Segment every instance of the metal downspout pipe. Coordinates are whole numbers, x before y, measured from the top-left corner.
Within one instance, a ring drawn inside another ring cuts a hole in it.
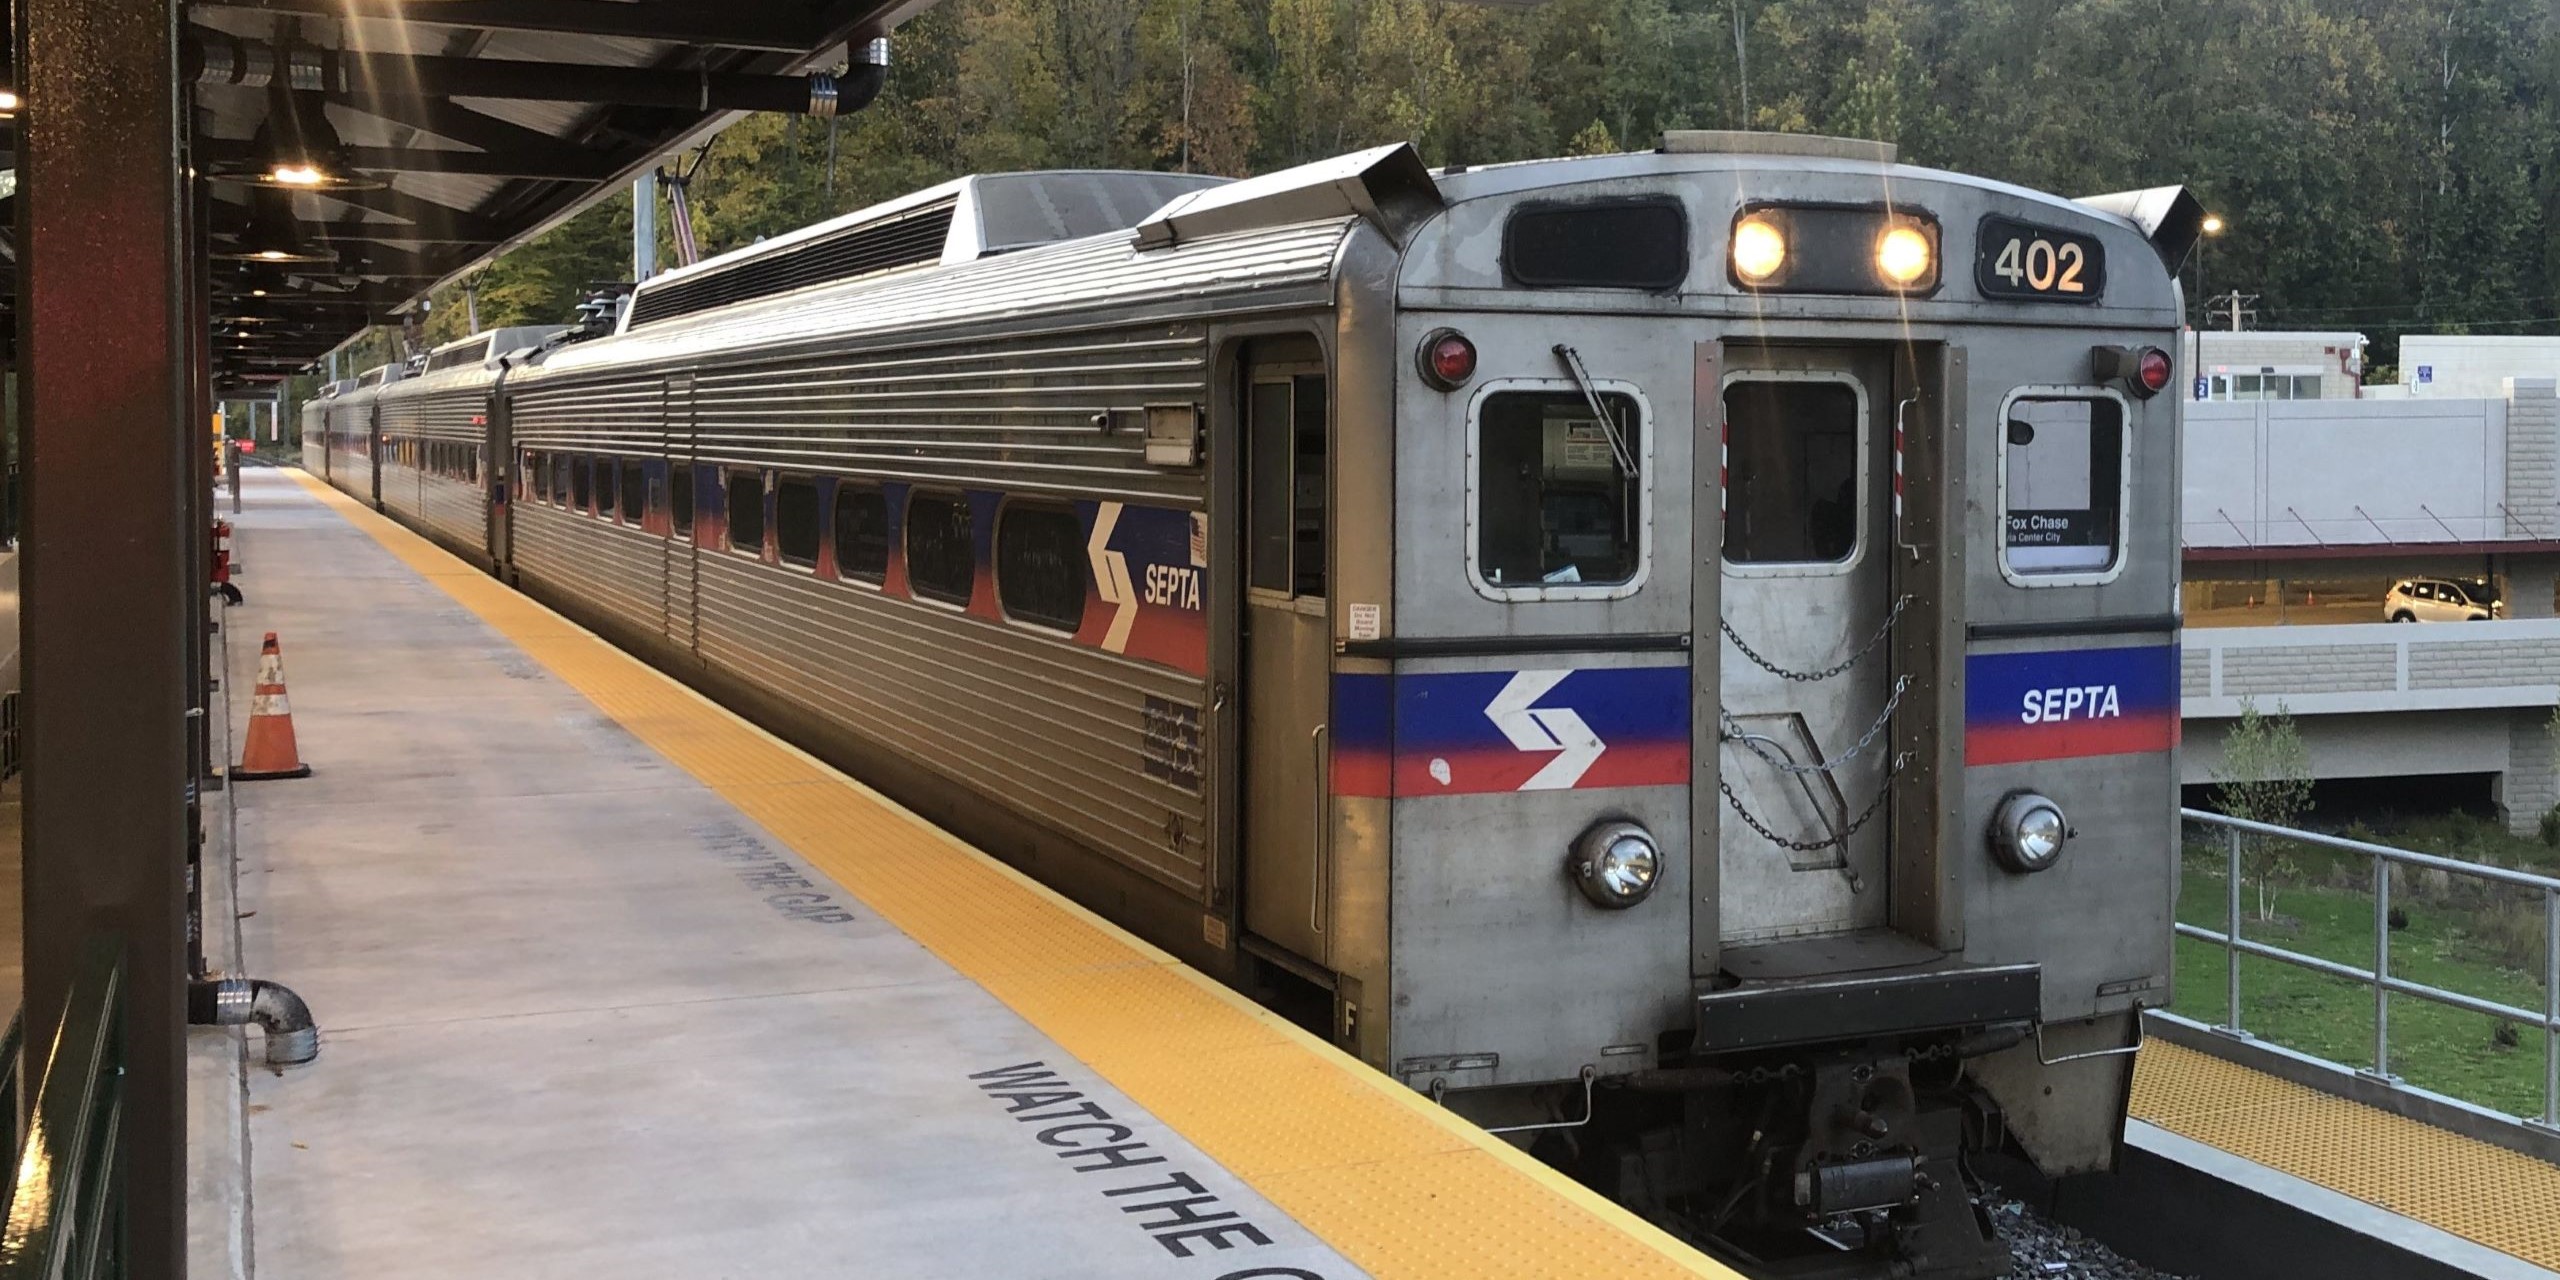
[[[319,1049],[318,1030],[308,1006],[294,991],[278,983],[248,977],[192,981],[189,985],[188,1008],[190,1025],[235,1026],[255,1023],[264,1030],[266,1062],[272,1066],[298,1065],[315,1060]]]

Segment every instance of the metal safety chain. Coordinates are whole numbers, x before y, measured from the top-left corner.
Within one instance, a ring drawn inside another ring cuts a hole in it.
[[[1779,836],[1747,810],[1726,780],[1719,778],[1718,787],[1729,807],[1756,833],[1771,843],[1793,852],[1815,852],[1836,847],[1843,847],[1872,819],[1879,813],[1891,794],[1891,781],[1908,763],[1909,753],[1896,753],[1889,764],[1885,781],[1873,799],[1846,828],[1829,837],[1814,841],[1796,841]]]
[[[1861,754],[1878,738],[1888,725],[1910,683],[1910,676],[1898,676],[1887,702],[1872,725],[1853,745],[1836,757],[1806,765],[1797,764],[1771,752],[1762,744],[1770,740],[1764,735],[1747,733],[1729,712],[1719,709],[1723,740],[1740,743],[1773,767],[1788,775],[1829,774],[1843,767]]]
[[[1766,671],[1788,681],[1811,683],[1843,674],[1859,663],[1890,634],[1895,623],[1914,598],[1906,593],[1898,597],[1875,633],[1852,655],[1831,667],[1815,672],[1800,672],[1779,666],[1761,655],[1740,637],[1728,619],[1719,619],[1720,631],[1748,660]]]

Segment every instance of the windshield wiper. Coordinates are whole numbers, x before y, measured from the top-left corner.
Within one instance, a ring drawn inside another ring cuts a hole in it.
[[[1609,443],[1614,458],[1622,475],[1632,480],[1637,474],[1634,460],[1617,421],[1607,410],[1576,349],[1569,345],[1557,344],[1552,349],[1563,363],[1594,414]]]

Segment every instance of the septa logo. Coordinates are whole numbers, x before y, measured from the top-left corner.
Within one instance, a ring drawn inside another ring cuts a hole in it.
[[[2108,684],[2025,691],[2019,721],[2028,724],[2076,719],[2119,718],[2122,714],[2118,685]]]

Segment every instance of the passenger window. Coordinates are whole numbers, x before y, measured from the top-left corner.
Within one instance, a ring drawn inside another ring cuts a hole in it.
[[[646,485],[643,463],[630,459],[620,465],[620,514],[625,523],[636,525],[641,524],[645,513]]]
[[[815,481],[807,476],[786,475],[778,478],[775,493],[775,537],[779,558],[786,564],[812,568],[816,565],[819,546],[819,505]]]
[[[970,513],[965,501],[954,495],[914,494],[908,499],[906,517],[906,560],[911,589],[921,597],[964,607],[971,603],[976,572]]]
[[[1249,567],[1252,587],[1311,598],[1325,595],[1327,494],[1325,378],[1317,373],[1262,379],[1250,385],[1248,404],[1250,446]]]
[[[617,505],[616,464],[612,459],[599,459],[595,467],[596,514],[607,519],[612,519]]]
[[[552,497],[552,481],[548,459],[542,452],[528,451],[525,455],[524,473],[532,489],[535,500],[546,503],[550,502]]]
[[[591,459],[581,457],[574,460],[571,485],[572,505],[582,512],[589,509],[591,496],[593,468]]]
[[[732,470],[726,475],[727,533],[729,549],[760,557],[763,551],[764,533],[763,484],[760,472],[749,470]]]
[[[1081,625],[1086,601],[1087,559],[1081,522],[1070,508],[1026,503],[1009,503],[1000,511],[996,540],[996,583],[1000,602],[1008,618],[1071,632]]]
[[[1641,410],[1631,396],[1611,391],[1600,398],[1611,419],[1604,425],[1578,390],[1499,392],[1482,400],[1476,430],[1474,569],[1483,585],[1498,592],[1531,594],[1547,588],[1624,585],[1637,575],[1641,558],[1643,425]]]
[[[838,577],[878,584],[885,577],[890,545],[885,496],[876,485],[839,482],[834,497],[834,547]]]
[[[670,510],[672,531],[677,536],[688,536],[692,533],[694,521],[694,472],[691,464],[677,463],[670,467]]]
[[[1844,562],[1856,552],[1862,524],[1861,412],[1858,394],[1848,382],[1811,379],[1743,379],[1726,389],[1724,560],[1734,564],[1818,564]]]
[[[553,495],[555,502],[567,502],[572,496],[572,471],[570,460],[565,457],[554,457],[552,461],[553,473]]]
[[[2001,482],[2004,524],[2003,568],[2018,575],[2095,575],[2110,572],[2118,563],[2123,504],[2125,436],[2123,403],[2111,397],[2027,397],[2012,401],[2007,413]]]

